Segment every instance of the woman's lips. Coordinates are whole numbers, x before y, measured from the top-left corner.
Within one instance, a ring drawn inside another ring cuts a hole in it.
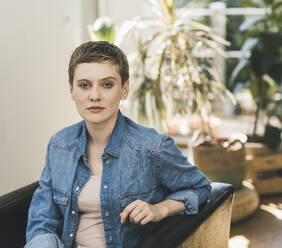
[[[104,110],[104,109],[105,108],[101,107],[97,106],[99,107],[91,107],[87,108],[88,111],[92,113],[98,113]]]

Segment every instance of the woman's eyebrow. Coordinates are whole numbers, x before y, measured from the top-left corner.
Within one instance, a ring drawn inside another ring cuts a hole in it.
[[[78,79],[77,82],[90,82],[90,80],[82,78],[83,79]]]
[[[115,80],[116,80],[116,77],[111,76],[107,76],[109,77],[105,77],[98,80],[100,81]],[[78,79],[77,82],[91,82],[91,80],[84,78],[80,78],[82,79]]]
[[[116,78],[112,76],[108,76],[110,77],[106,77],[99,80],[101,81],[110,80],[116,80]]]

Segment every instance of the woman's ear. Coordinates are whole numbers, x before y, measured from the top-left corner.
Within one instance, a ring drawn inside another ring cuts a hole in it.
[[[127,98],[129,91],[129,80],[128,80],[123,84],[122,93],[121,100],[123,100],[127,99]]]
[[[73,87],[71,83],[69,83],[69,88],[72,100],[74,100],[73,91]]]

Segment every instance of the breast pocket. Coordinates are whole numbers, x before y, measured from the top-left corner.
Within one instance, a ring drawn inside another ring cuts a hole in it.
[[[69,195],[58,190],[54,189],[53,192],[53,198],[54,202],[59,208],[64,215],[65,213],[65,212],[69,199]]]
[[[154,202],[154,193],[156,188],[153,185],[153,187],[145,191],[140,192],[136,192],[124,194],[120,196],[120,201],[122,209],[123,209],[128,205],[133,202],[137,200],[141,200],[147,202],[151,204]]]

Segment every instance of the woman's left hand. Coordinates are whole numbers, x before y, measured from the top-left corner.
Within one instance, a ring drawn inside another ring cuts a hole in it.
[[[150,204],[141,200],[137,200],[133,202],[126,206],[122,213],[120,214],[121,218],[121,223],[125,222],[128,217],[130,221],[136,223],[134,224],[139,224],[144,225],[152,221],[153,222],[157,222],[163,219],[167,216],[167,209],[164,207]]]

